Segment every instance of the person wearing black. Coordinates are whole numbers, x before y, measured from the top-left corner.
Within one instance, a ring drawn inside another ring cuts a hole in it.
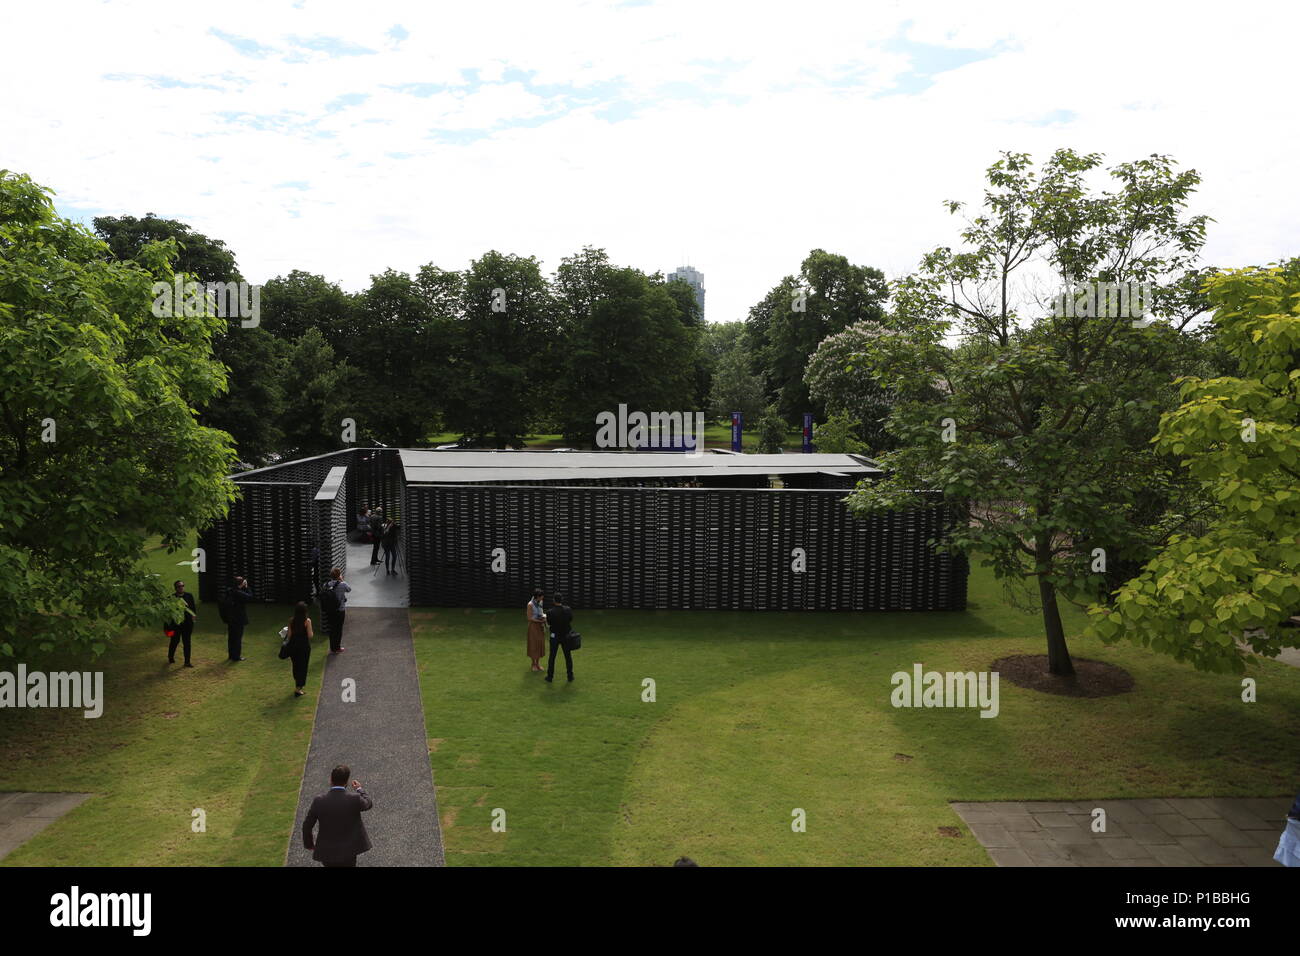
[[[302,831],[305,848],[313,851],[313,859],[328,867],[355,867],[357,855],[371,850],[372,846],[360,814],[372,808],[373,802],[357,780],[350,781],[354,792],[348,793],[347,786],[351,773],[349,766],[339,765],[331,773],[331,788],[327,793],[314,799],[302,825]],[[313,838],[313,830],[318,822],[320,827],[319,838]]]
[[[352,588],[344,580],[342,571],[338,566],[331,569],[331,579],[322,593],[322,607],[324,622],[330,642],[331,653],[337,654],[347,649],[341,644],[347,608],[347,595]]]
[[[563,649],[569,682],[574,680],[573,662],[568,640],[573,618],[572,610],[564,604],[563,596],[555,595],[553,604],[546,614],[546,619],[551,631],[550,640],[550,650],[546,681],[553,682],[557,650]]]
[[[179,643],[183,643],[184,667],[193,667],[191,660],[192,635],[196,614],[196,604],[193,596],[185,591],[185,583],[178,579],[174,584],[175,595],[184,602],[188,609],[180,622],[170,622],[165,629],[169,636],[168,663],[175,663],[174,656]]]
[[[246,605],[255,599],[245,577],[236,576],[233,581],[233,585],[228,591],[227,602],[228,659],[233,662],[243,661],[242,650],[242,636],[248,621]]]
[[[372,566],[379,564],[379,551],[384,530],[383,508],[379,507],[374,510],[370,516],[369,525],[373,542],[372,553],[370,562]]]
[[[292,671],[295,684],[295,696],[303,696],[306,682],[311,650],[310,641],[313,636],[312,622],[307,614],[307,604],[299,601],[295,608],[294,615],[288,625],[288,635],[281,648],[280,655],[281,659],[290,659],[292,663]]]
[[[394,520],[389,522],[383,534],[381,541],[383,549],[386,575],[398,575],[398,547],[400,531],[400,525]]]

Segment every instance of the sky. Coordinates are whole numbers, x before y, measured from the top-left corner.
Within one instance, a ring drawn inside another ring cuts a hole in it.
[[[985,169],[1006,149],[1045,159],[1060,146],[1105,154],[1109,165],[1162,152],[1204,176],[1189,212],[1212,216],[1204,263],[1233,267],[1299,255],[1295,41],[1300,32],[1300,4],[1243,2],[1220,4],[952,2],[620,2],[314,3],[57,2],[0,6],[0,165],[54,189],[59,213],[88,223],[96,215],[157,215],[181,220],[232,247],[245,278],[258,283],[296,268],[319,273],[355,292],[386,267],[410,272],[427,263],[458,270],[490,249],[539,257],[547,273],[586,244],[606,248],[614,262],[654,273],[689,263],[704,273],[709,321],[737,320],[813,248],[825,248],[897,278],[937,245],[956,245],[962,222],[942,205],[951,198],[979,204]]]

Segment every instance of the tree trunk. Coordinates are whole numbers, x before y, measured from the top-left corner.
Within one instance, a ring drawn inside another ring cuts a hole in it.
[[[1051,537],[1042,536],[1035,542],[1038,555],[1040,600],[1047,640],[1049,673],[1059,676],[1073,676],[1075,672],[1066,642],[1054,585],[1045,577],[1050,567]]]

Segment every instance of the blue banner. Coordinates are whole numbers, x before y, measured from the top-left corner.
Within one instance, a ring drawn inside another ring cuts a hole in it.
[[[803,426],[802,449],[803,453],[811,453],[813,450],[812,438],[813,424],[813,417],[812,413],[805,412],[803,416]]]
[[[742,414],[739,412],[732,412],[731,440],[731,450],[738,453],[743,451],[743,427]]]

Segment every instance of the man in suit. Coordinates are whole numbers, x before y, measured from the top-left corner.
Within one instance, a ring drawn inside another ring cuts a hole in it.
[[[338,765],[331,773],[331,788],[327,793],[315,798],[303,822],[302,830],[305,849],[313,850],[313,859],[328,867],[356,867],[356,857],[372,848],[360,814],[372,808],[373,802],[357,780],[350,781],[354,792],[348,792],[347,787],[351,772],[347,765]],[[314,838],[313,831],[319,822],[319,836]]]
[[[245,577],[237,575],[233,581],[233,585],[228,592],[227,618],[228,642],[228,659],[233,662],[246,660],[242,655],[242,636],[248,621],[246,605],[253,600],[254,596]]]
[[[168,623],[167,632],[170,637],[168,655],[168,663],[175,663],[174,656],[179,644],[183,643],[184,667],[193,667],[191,660],[192,635],[196,614],[196,605],[193,595],[186,592],[184,582],[176,579],[174,586],[175,595],[183,601],[187,609],[181,621]]]
[[[564,598],[557,594],[554,598],[554,604],[546,613],[546,620],[551,630],[550,641],[550,650],[546,681],[553,682],[557,650],[563,649],[567,670],[567,677],[571,683],[574,679],[573,663],[568,638],[573,618],[572,610],[564,604]]]

